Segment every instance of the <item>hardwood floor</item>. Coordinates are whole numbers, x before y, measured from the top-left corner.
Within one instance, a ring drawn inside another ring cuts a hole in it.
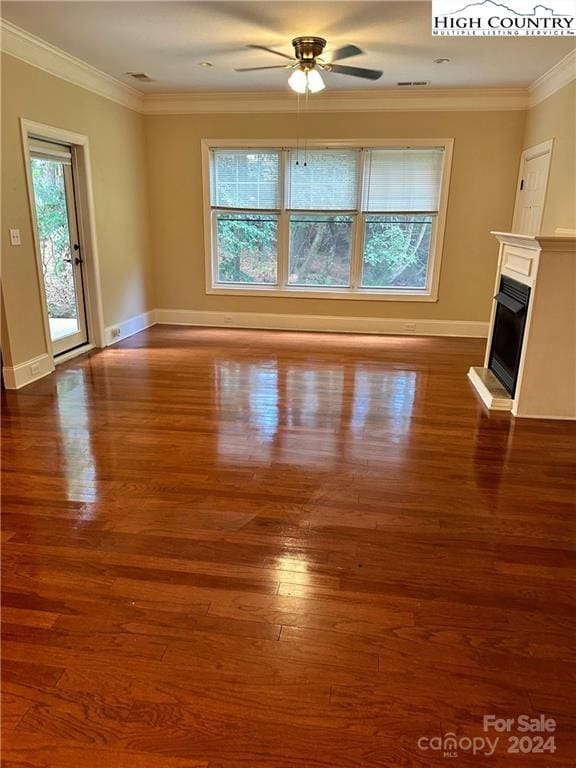
[[[493,756],[473,755],[465,739],[450,763],[465,766],[574,766],[576,711],[576,656],[574,640],[576,425],[564,422],[517,420],[484,411],[465,377],[469,365],[482,363],[482,340],[355,336],[156,327],[109,349],[65,364],[53,375],[17,392],[3,392],[3,608],[4,767],[9,768],[362,768],[450,765],[428,737],[501,737]],[[542,715],[557,720],[555,753],[507,755],[508,733],[482,732],[482,716]]]

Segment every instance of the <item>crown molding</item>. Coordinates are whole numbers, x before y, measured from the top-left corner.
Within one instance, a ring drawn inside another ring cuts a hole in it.
[[[370,91],[324,91],[308,101],[307,111],[316,112],[444,111],[462,111],[523,110],[527,109],[527,90],[523,88],[455,88],[451,89],[412,89],[408,90],[386,89]],[[257,92],[177,93],[147,94],[144,99],[143,113],[149,115],[220,113],[282,113],[296,111],[297,97],[289,91],[277,92]]]
[[[1,51],[68,82],[141,113],[143,105],[143,94],[111,76],[3,19],[0,19]]]
[[[296,96],[289,90],[278,92],[143,93],[5,20],[0,19],[1,49],[8,54],[57,77],[124,106],[147,115],[165,115],[219,113],[284,113],[296,110]],[[315,112],[461,111],[521,111],[536,105],[576,78],[576,51],[572,51],[528,87],[458,88],[385,89],[366,91],[324,91],[309,101],[308,110]]]
[[[530,108],[538,104],[562,88],[576,78],[576,48],[567,55],[531,84],[528,89],[528,107]]]

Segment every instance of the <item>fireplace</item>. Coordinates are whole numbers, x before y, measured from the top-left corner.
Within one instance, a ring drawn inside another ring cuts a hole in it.
[[[549,419],[576,419],[576,230],[574,234],[542,235],[532,236],[510,233],[494,232],[500,246],[487,346],[483,366],[471,366],[468,377],[485,406],[492,411],[510,411],[514,417]]]
[[[519,367],[530,292],[530,287],[502,274],[500,281],[499,291],[495,297],[497,303],[488,366],[510,395],[514,398]]]

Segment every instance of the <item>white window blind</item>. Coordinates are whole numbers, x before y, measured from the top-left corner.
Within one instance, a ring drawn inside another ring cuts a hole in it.
[[[354,210],[357,206],[358,174],[359,150],[337,149],[313,149],[306,152],[301,151],[297,154],[294,150],[289,153],[289,194],[287,207],[291,210]]]
[[[46,141],[34,138],[30,138],[29,143],[30,156],[37,159],[49,160],[59,162],[68,165],[72,165],[72,152],[70,146]]]
[[[436,212],[439,207],[443,161],[443,148],[411,149],[377,149],[367,150],[365,174],[364,210],[370,212]]]
[[[280,152],[276,150],[269,151],[216,149],[212,154],[212,167],[211,188],[212,206],[220,208],[233,208],[251,210],[269,209],[274,210],[280,207],[279,181],[280,175]]]

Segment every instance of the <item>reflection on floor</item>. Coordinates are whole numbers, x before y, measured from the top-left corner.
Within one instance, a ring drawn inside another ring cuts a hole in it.
[[[17,392],[3,392],[3,535],[4,747],[7,766],[186,768],[426,768],[447,763],[443,753],[422,740],[455,732],[458,738],[483,737],[483,715],[545,714],[557,720],[557,750],[544,755],[522,754],[521,766],[569,766],[572,757],[576,675],[573,641],[576,424],[518,420],[485,411],[465,377],[469,367],[482,361],[481,340],[356,336],[156,327],[107,349],[60,366],[55,374]],[[508,738],[502,736],[491,758],[459,749],[457,766],[508,766]]]
[[[78,324],[76,318],[49,318],[50,332],[52,341],[56,341],[78,331]]]

